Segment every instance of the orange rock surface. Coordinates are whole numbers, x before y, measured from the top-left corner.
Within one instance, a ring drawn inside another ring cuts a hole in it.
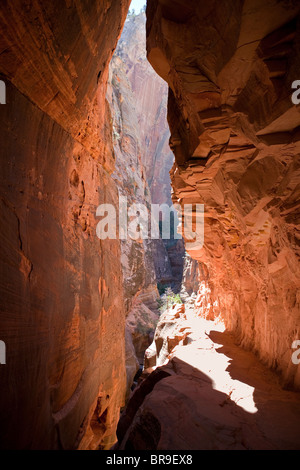
[[[108,109],[105,102],[106,83],[109,63],[128,10],[129,0],[94,2],[45,2],[36,0],[32,2],[2,2],[0,9],[1,41],[0,70],[7,89],[7,104],[0,107],[1,133],[0,209],[1,215],[0,241],[1,337],[7,348],[7,362],[0,369],[1,448],[38,449],[109,448],[115,442],[115,431],[120,409],[124,402],[125,388],[125,313],[122,292],[122,277],[119,242],[115,240],[100,241],[96,236],[96,207],[103,202],[118,203],[117,188],[109,173],[115,168]]]
[[[285,4],[274,0],[266,3],[253,0],[216,2],[149,0],[147,7],[147,46],[148,58],[154,68],[169,85],[168,119],[171,131],[170,144],[174,152],[176,162],[171,173],[174,202],[205,205],[204,245],[192,246],[186,241],[186,248],[191,257],[201,262],[207,272],[205,280],[211,293],[197,300],[202,309],[221,314],[228,329],[232,331],[241,345],[256,352],[264,363],[281,373],[283,385],[300,389],[299,367],[291,362],[292,342],[300,337],[299,289],[300,283],[299,254],[299,189],[300,185],[299,160],[299,132],[300,118],[299,107],[292,103],[292,82],[300,77],[300,52],[299,5],[296,1],[287,8]]]

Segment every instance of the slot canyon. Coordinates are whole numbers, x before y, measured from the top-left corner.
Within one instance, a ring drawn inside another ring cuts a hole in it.
[[[2,0],[0,6],[0,80],[5,86],[5,99],[0,95],[1,148],[0,225],[0,448],[8,450],[102,450],[106,451],[175,450],[300,450],[300,92],[300,4],[299,0],[149,0],[140,13],[132,10],[131,0]],[[142,207],[160,206],[162,210],[156,224],[157,237],[121,238],[119,224],[116,236],[100,238],[98,230],[100,218],[97,208],[109,205],[118,209],[123,199],[135,212],[124,216],[130,224]],[[177,237],[179,211],[172,212],[170,237],[164,238],[162,228],[172,206],[193,208],[192,227],[197,231],[199,218],[204,223],[204,240]],[[203,206],[203,216],[196,211]]]

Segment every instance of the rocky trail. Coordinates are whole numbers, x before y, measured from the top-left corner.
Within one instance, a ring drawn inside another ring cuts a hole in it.
[[[197,317],[191,307],[183,308],[177,306],[164,314],[163,323],[172,323],[177,315],[177,329],[185,332],[178,344],[174,347],[164,364],[156,368],[140,385],[133,395],[119,425],[119,448],[139,450],[144,449],[181,449],[189,450],[232,449],[237,450],[250,449],[265,450],[288,449],[299,449],[300,413],[300,398],[298,393],[282,389],[277,375],[265,367],[252,352],[244,350],[236,344],[232,335],[226,331],[222,322],[212,321]],[[181,311],[179,320],[176,312]],[[156,344],[160,340],[156,334]]]

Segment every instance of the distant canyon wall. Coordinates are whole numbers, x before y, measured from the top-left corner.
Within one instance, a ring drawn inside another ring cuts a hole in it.
[[[174,156],[169,146],[170,132],[167,119],[168,86],[153,69],[146,58],[146,17],[144,12],[137,15],[128,15],[112,64],[112,73],[113,89],[117,90],[114,101],[119,109],[115,123],[115,137],[122,140],[121,150],[116,150],[119,156],[118,160],[124,162],[122,167],[117,171],[121,187],[123,178],[127,187],[131,184],[140,187],[139,179],[143,178],[144,192],[144,198],[147,204],[172,205],[171,192],[170,173],[174,160]],[[163,286],[170,285],[175,289],[180,290],[185,250],[183,240],[155,240],[148,244],[154,264],[157,282]],[[132,200],[141,200],[136,186]],[[163,217],[168,217],[168,210],[163,210]]]

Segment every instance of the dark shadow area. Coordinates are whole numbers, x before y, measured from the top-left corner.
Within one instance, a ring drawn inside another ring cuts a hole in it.
[[[229,373],[231,378],[248,385],[254,388],[253,395],[253,400],[258,411],[255,415],[255,420],[257,425],[263,431],[264,435],[276,445],[279,443],[279,449],[291,448],[300,449],[300,394],[295,391],[290,391],[283,389],[279,375],[264,365],[252,351],[246,350],[240,347],[235,341],[234,335],[227,331],[222,332],[216,331],[212,331],[208,335],[213,342],[221,346],[216,348],[217,352],[226,356],[230,359],[230,364],[226,369]]]

